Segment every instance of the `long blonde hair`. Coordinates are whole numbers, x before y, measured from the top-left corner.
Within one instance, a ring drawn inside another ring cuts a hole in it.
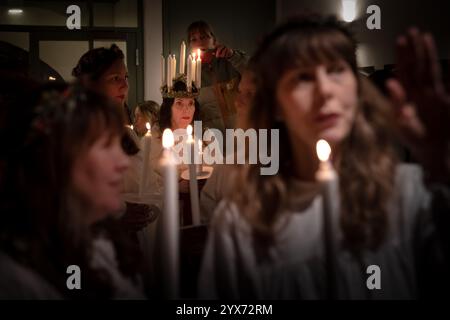
[[[318,64],[322,62],[343,59],[349,64],[358,82],[359,104],[351,131],[342,144],[341,160],[337,168],[340,176],[342,213],[340,222],[344,235],[344,245],[355,253],[365,248],[373,249],[382,243],[388,227],[387,210],[386,205],[392,190],[396,158],[390,142],[389,106],[384,99],[368,81],[358,76],[356,58],[356,44],[350,32],[333,17],[325,18],[314,16],[309,16],[290,20],[277,28],[265,38],[254,56],[254,68],[257,89],[247,121],[247,128],[262,129],[279,129],[280,141],[286,142],[279,146],[280,169],[277,175],[271,176],[260,175],[261,164],[236,166],[234,182],[227,198],[237,205],[240,211],[253,227],[254,236],[269,243],[273,240],[274,226],[282,211],[286,208],[293,163],[291,144],[286,125],[275,117],[277,105],[275,90],[279,80],[286,71],[294,67]]]

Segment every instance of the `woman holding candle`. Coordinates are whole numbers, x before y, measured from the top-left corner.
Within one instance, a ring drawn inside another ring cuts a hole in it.
[[[213,219],[200,279],[201,296],[205,298],[322,299],[329,297],[329,279],[335,275],[333,298],[348,299],[366,299],[413,298],[430,293],[421,285],[441,283],[424,271],[429,267],[438,272],[448,269],[435,258],[449,253],[441,233],[437,235],[433,218],[444,219],[449,209],[448,184],[439,208],[436,203],[439,198],[424,186],[421,168],[399,164],[391,146],[390,127],[395,124],[391,107],[371,85],[357,74],[355,41],[345,27],[332,18],[304,17],[291,20],[278,27],[264,39],[255,56],[257,89],[246,127],[260,129],[279,129],[281,144],[279,149],[280,171],[274,176],[260,176],[260,164],[242,166],[236,169],[234,188],[218,208]],[[331,157],[328,165],[320,167],[315,145],[323,138],[331,145]],[[381,268],[381,287],[377,290],[370,290],[368,267],[374,265]],[[338,192],[323,192],[315,173],[324,181],[339,181]],[[447,103],[447,119],[433,123],[414,118],[427,127],[437,125],[442,133],[447,132],[442,124],[449,120]],[[430,163],[449,161],[448,149],[442,148],[440,156]],[[449,136],[433,135],[437,142],[448,146]],[[448,166],[442,173],[446,183],[450,181]],[[429,173],[431,166],[422,161],[423,169]],[[397,100],[403,102],[401,90],[397,88]],[[414,149],[422,151],[424,146],[416,143]],[[331,214],[324,224],[324,211]],[[403,123],[411,126],[411,122],[404,118]],[[432,217],[431,208],[436,209]]]
[[[199,71],[201,71],[201,83],[197,84],[202,88],[198,100],[202,108],[200,117],[203,122],[203,127],[215,128],[221,130],[224,134],[226,128],[234,129],[235,115],[236,111],[234,101],[241,72],[245,68],[247,60],[246,54],[238,50],[229,48],[219,43],[210,25],[204,21],[197,21],[190,24],[187,30],[188,41],[190,48],[193,52],[198,60],[198,52],[200,52]]]

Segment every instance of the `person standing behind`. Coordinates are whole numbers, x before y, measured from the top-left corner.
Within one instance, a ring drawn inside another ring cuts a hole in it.
[[[159,111],[160,107],[159,104],[154,101],[150,100],[151,101],[146,101],[137,105],[134,111],[134,130],[139,137],[144,136],[147,132],[146,123],[150,123],[152,132],[154,131],[158,131],[159,125],[158,126],[159,118]]]
[[[192,50],[197,54],[199,48],[201,52],[202,65],[201,88],[198,100],[201,107],[201,112],[200,116],[204,127],[220,129],[224,134],[226,128],[234,128],[234,124],[236,111],[234,102],[242,70],[245,68],[247,60],[246,54],[238,50],[230,48],[218,42],[211,26],[206,21],[195,21],[188,26],[187,30],[188,42]]]

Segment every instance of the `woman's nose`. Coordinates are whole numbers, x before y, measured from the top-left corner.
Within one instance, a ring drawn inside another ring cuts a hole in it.
[[[331,89],[332,89],[331,82],[327,73],[325,69],[318,69],[316,72],[316,85],[318,93],[325,98],[330,96],[332,92]]]
[[[123,79],[121,82],[121,88],[128,90],[129,86],[128,81],[127,79]]]
[[[124,172],[129,168],[130,164],[130,160],[128,155],[126,155],[120,146],[117,152],[117,164],[116,169],[120,172]]]

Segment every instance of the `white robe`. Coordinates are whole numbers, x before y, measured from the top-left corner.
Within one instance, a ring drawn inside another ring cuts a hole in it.
[[[326,291],[323,237],[322,198],[318,193],[318,184],[297,181],[289,192],[292,196],[289,211],[284,213],[278,222],[274,243],[268,250],[263,260],[257,253],[258,244],[254,241],[250,226],[240,214],[235,204],[223,201],[218,207],[213,218],[199,279],[199,296],[206,299],[225,298],[239,299],[244,298],[271,299],[326,299]],[[430,236],[434,231],[434,226],[430,219],[430,193],[426,190],[422,181],[422,172],[419,167],[410,165],[400,165],[397,170],[395,190],[388,208],[389,230],[383,245],[376,251],[364,251],[361,264],[349,251],[339,248],[337,253],[338,275],[338,297],[342,299],[405,299],[416,298],[418,293],[415,258],[417,242]],[[381,289],[368,291],[366,283],[369,276],[365,269],[370,265],[378,265],[381,271]],[[332,226],[337,231],[337,239],[342,239],[342,233],[339,226]]]

